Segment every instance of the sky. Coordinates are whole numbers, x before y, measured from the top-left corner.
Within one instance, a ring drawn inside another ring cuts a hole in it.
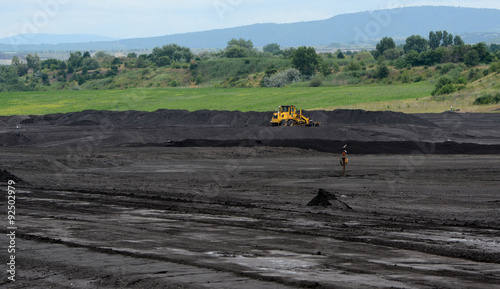
[[[160,36],[171,34],[200,31],[241,26],[259,23],[287,23],[325,19],[341,14],[382,9],[429,5],[500,9],[500,1],[496,0],[367,0],[354,1],[336,0],[331,1],[321,0],[188,0],[179,1],[147,0],[19,0],[13,1],[1,0],[2,4],[0,12],[0,38],[27,33],[71,34],[92,34],[123,39],[130,38]]]

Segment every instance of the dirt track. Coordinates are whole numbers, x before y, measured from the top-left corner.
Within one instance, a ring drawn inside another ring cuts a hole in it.
[[[321,128],[274,128],[248,123],[244,126],[210,123],[202,126],[170,124],[140,127],[136,111],[129,115],[117,114],[121,119],[82,114],[75,118],[77,125],[66,124],[61,117],[71,119],[71,115],[41,118],[31,117],[0,117],[0,138],[3,144],[0,167],[24,180],[17,188],[18,277],[12,288],[264,288],[309,287],[342,288],[497,288],[500,284],[500,197],[499,193],[500,151],[499,115],[464,115],[452,114],[412,116],[384,114],[358,116],[343,124],[327,112]],[[320,188],[332,192],[353,210],[306,206]],[[338,148],[329,146],[350,142],[348,174],[344,179],[340,175]],[[299,147],[278,147],[290,139],[296,139]],[[374,152],[360,155],[355,149],[363,152],[367,145]],[[479,154],[456,154],[472,148]],[[7,236],[2,233],[1,244],[8,244]],[[23,121],[19,135],[14,127]],[[8,257],[4,249],[0,255],[3,261]],[[322,149],[312,145],[322,141]],[[235,117],[225,113],[227,121]]]

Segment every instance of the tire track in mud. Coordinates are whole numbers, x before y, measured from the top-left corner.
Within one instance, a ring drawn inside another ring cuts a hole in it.
[[[121,194],[115,193],[90,191],[86,192],[70,192],[76,194],[82,193],[94,196],[109,196],[109,200],[98,198],[100,204],[119,205],[126,207],[153,209],[188,214],[195,214],[227,216],[259,219],[259,223],[253,222],[245,223],[237,222],[231,225],[246,228],[258,228],[266,230],[312,236],[331,237],[340,240],[387,246],[402,249],[412,250],[449,257],[460,258],[473,261],[495,263],[500,264],[500,253],[488,253],[477,250],[445,248],[447,242],[438,242],[432,241],[428,243],[423,239],[405,237],[398,240],[373,237],[377,235],[382,235],[386,232],[411,231],[415,230],[451,232],[460,228],[464,231],[488,230],[488,235],[495,236],[500,235],[500,229],[468,222],[462,223],[443,220],[439,223],[434,220],[419,216],[397,214],[398,220],[394,219],[391,215],[380,213],[373,214],[364,212],[354,212],[346,216],[343,212],[331,211],[324,211],[311,214],[311,210],[304,208],[296,208],[286,209],[252,203],[250,204],[239,201],[200,201],[178,197],[170,197],[154,195]],[[328,226],[332,233],[322,232],[306,226],[296,228],[297,224],[289,223],[290,219],[306,218],[319,219],[318,223],[323,223],[331,216],[342,220],[333,226]],[[201,223],[227,225],[228,220],[204,219],[192,220]],[[353,216],[360,225],[355,226],[356,234],[346,225]],[[359,237],[368,233],[370,237]],[[278,214],[278,216],[269,216],[273,214]],[[148,200],[147,204],[142,200]]]
[[[247,204],[235,201],[214,201],[204,202],[173,197],[130,195],[94,191],[90,193],[71,192],[72,196],[59,197],[55,202],[61,202],[64,198],[69,201],[80,200],[89,201],[89,194],[95,200],[98,195],[99,205],[121,206],[127,208],[161,210],[165,212],[167,218],[180,221],[186,221],[183,217],[170,217],[171,213],[198,216],[190,218],[188,221],[203,224],[238,227],[248,229],[315,237],[326,237],[348,242],[354,242],[386,246],[396,248],[473,261],[500,264],[500,254],[493,252],[485,252],[480,249],[475,249],[443,240],[425,239],[425,234],[413,236],[409,232],[433,231],[450,232],[461,230],[463,234],[481,234],[483,230],[472,224],[455,224],[451,227],[445,224],[440,224],[422,217],[415,218],[411,215],[405,216],[398,215],[398,220],[393,219],[390,215],[377,213],[355,212],[346,215],[333,211],[312,213],[306,209],[295,208],[287,209],[270,207],[265,205]],[[498,230],[487,228],[488,233],[491,237],[500,234]],[[308,220],[309,224],[301,225],[291,220]],[[408,235],[398,235],[399,232],[408,232]],[[335,224],[330,221],[331,216],[336,219]],[[350,224],[353,218],[356,222],[355,226]],[[230,218],[241,218],[234,221]],[[396,239],[390,234],[395,233]]]

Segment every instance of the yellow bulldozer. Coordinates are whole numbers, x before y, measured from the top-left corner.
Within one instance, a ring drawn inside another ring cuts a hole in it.
[[[306,117],[302,114],[302,109],[298,110],[295,106],[292,105],[288,106],[280,106],[278,112],[274,113],[274,114],[271,120],[271,125],[276,126],[319,126],[320,124],[319,122],[315,122],[311,119]]]

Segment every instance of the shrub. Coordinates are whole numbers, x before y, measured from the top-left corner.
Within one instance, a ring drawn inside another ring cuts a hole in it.
[[[471,50],[465,54],[464,59],[464,64],[466,64],[468,66],[477,66],[479,63],[481,59],[479,53],[474,49]]]
[[[468,76],[468,80],[472,82],[480,78],[479,74],[479,70],[477,69],[471,69],[469,72]]]
[[[435,95],[439,95],[452,93],[452,92],[456,91],[455,87],[453,85],[454,82],[452,78],[448,76],[442,76],[438,81],[435,88],[431,94],[434,96]]]
[[[484,95],[476,99],[473,104],[476,105],[481,105],[496,104],[500,102],[500,93],[496,93],[496,95]]]
[[[273,66],[275,65],[268,67],[265,72],[266,76],[268,77],[272,75],[277,73],[279,71]]]
[[[377,77],[381,79],[388,77],[390,73],[390,71],[386,65],[384,64],[380,66],[379,66],[377,70]]]
[[[441,74],[444,75],[451,71],[451,70],[455,69],[456,66],[455,65],[451,63],[446,63],[448,64],[443,65],[440,71]]]
[[[312,78],[312,79],[310,83],[310,87],[317,87],[321,86],[321,85],[323,81],[323,77],[321,75],[317,74]]]
[[[491,65],[489,69],[490,74],[491,73],[496,72],[500,72],[500,62],[496,62],[492,64]]]
[[[456,91],[456,89],[454,85],[452,84],[447,84],[442,87],[436,92],[437,95],[450,94]]]
[[[301,78],[301,74],[299,70],[295,69],[291,68],[293,69],[288,69],[286,70],[273,75],[264,77],[262,81],[262,86],[267,87],[283,87],[291,83],[298,82]]]
[[[362,67],[361,63],[355,60],[354,60],[350,62],[345,66],[344,71],[357,71],[362,69]]]
[[[411,80],[410,75],[408,71],[404,71],[401,76],[401,79],[402,83],[410,83]]]

